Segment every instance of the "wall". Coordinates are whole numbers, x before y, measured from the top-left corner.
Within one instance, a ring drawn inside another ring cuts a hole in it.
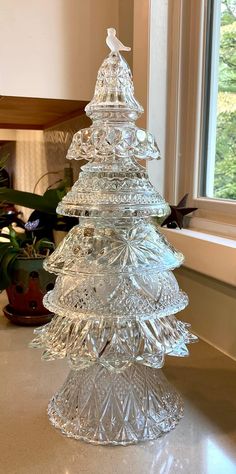
[[[154,135],[160,147],[162,158],[161,162],[149,162],[148,169],[150,179],[155,187],[164,195],[165,194],[164,183],[166,141],[170,138],[171,130],[166,130],[167,92],[167,61],[172,52],[168,50],[168,0],[135,0],[134,5],[134,79],[136,95],[147,111],[146,115],[142,119],[139,124],[149,129]],[[231,357],[236,359],[236,293],[235,288],[206,276],[183,267],[175,271],[180,287],[188,293],[190,301],[188,308],[183,312],[179,314],[179,318],[187,321],[192,325],[192,329],[200,337]]]
[[[1,145],[0,150],[0,159],[5,163],[6,158],[7,160],[5,166],[9,175],[10,179],[10,185],[12,185],[12,180],[13,174],[12,163],[14,162],[15,158],[16,146],[16,142],[13,140]],[[13,138],[11,137],[10,141]],[[4,141],[6,140],[5,138]]]
[[[76,180],[81,166],[85,162],[75,161],[70,162],[66,160],[66,154],[74,133],[84,127],[89,126],[90,121],[84,114],[43,131],[39,130],[13,130],[15,131],[2,130],[0,137],[4,140],[8,139],[13,141],[0,148],[0,156],[9,153],[10,157],[7,164],[7,168],[11,176],[12,184],[15,189],[43,194],[48,187],[63,176],[64,167],[71,165],[74,172],[74,180]],[[25,220],[29,217],[31,211],[25,208],[19,208],[23,211]],[[35,188],[38,179],[48,172],[53,173],[45,176]]]
[[[190,323],[194,332],[203,339],[229,356],[236,359],[236,292],[234,287],[186,268],[182,267],[174,272],[182,289],[188,293],[190,303],[187,309],[179,315],[179,318]]]
[[[106,28],[110,26],[119,27],[119,0],[32,0],[0,0],[0,54],[1,60],[0,95],[88,100],[91,96],[98,67],[107,53],[107,48],[105,42]]]
[[[87,100],[91,99],[98,69],[102,61],[109,52],[105,42],[107,27],[115,27],[123,42],[132,47],[133,37],[133,0],[19,0],[0,0],[0,54],[1,60],[0,95]],[[125,56],[132,67],[132,54],[128,52]]]
[[[148,93],[148,87],[149,47],[149,0],[134,0],[134,10],[133,49],[133,75],[135,96],[144,109],[144,113],[137,121],[137,125],[144,128],[146,127],[147,119]]]
[[[168,0],[134,0],[134,24],[133,71],[135,91],[135,95],[144,108],[144,113],[137,122],[138,126],[148,129],[154,136],[157,142],[161,152],[161,161],[148,162],[148,171],[151,182],[157,188],[159,192],[163,194],[164,190],[164,178],[165,160],[166,126],[167,62],[168,20]]]
[[[124,45],[131,47],[131,52],[122,52],[123,57],[124,56],[130,67],[133,71],[133,56],[134,52],[133,47],[134,22],[134,0],[119,0],[118,8],[119,22],[118,35]]]
[[[31,97],[48,97],[74,99],[91,99],[99,67],[109,52],[105,42],[107,27],[115,26],[122,41],[133,49],[133,24],[134,4],[133,0],[63,0],[40,0],[22,0],[18,3],[14,0],[0,0],[1,15],[0,22],[0,49],[2,69],[0,76],[0,94]],[[66,162],[65,156],[73,135],[78,130],[91,124],[89,119],[84,115],[65,122],[44,131],[22,130],[0,130],[0,139],[5,140],[9,139],[15,141],[15,152],[11,154],[8,167],[11,172],[15,189],[33,192],[37,180],[47,172],[60,171],[59,176],[63,176],[63,168],[71,164],[74,170],[74,176],[76,180],[82,162]],[[59,177],[55,173],[44,177],[37,186],[36,192],[41,194]],[[132,68],[133,52],[123,54]],[[30,211],[24,209],[25,217],[28,217]]]
[[[66,160],[67,151],[72,140],[73,136],[79,129],[84,128],[90,126],[91,122],[89,118],[85,115],[82,115],[75,118],[68,120],[57,125],[53,127],[49,128],[44,131],[44,141],[47,169],[50,172],[60,168],[62,171],[65,166],[72,166],[74,171],[74,180],[78,179],[78,176],[81,165],[87,163],[84,161],[75,161],[77,160],[70,161]],[[53,180],[49,176],[48,181],[49,185]]]
[[[167,101],[167,84],[168,38],[168,0],[150,0],[150,26],[149,53],[148,104],[148,119],[147,123],[148,129],[152,132],[156,139],[160,150],[162,159],[159,161],[152,161],[147,164],[151,182],[158,190],[162,195],[164,192],[165,154],[166,150],[166,123]]]
[[[118,9],[116,0],[112,0],[112,10],[110,1],[98,0],[102,9],[96,10],[97,3],[93,0],[93,20],[88,32],[88,19],[91,14],[91,1],[81,2],[77,0],[52,0],[46,4],[46,0],[39,2],[35,0],[20,0],[19,5],[13,0],[0,0],[2,15],[0,21],[0,35],[5,37],[0,42],[0,47],[3,51],[2,64],[4,64],[5,44],[9,43],[8,57],[0,77],[0,89],[6,86],[5,93],[9,92],[16,78],[15,70],[17,70],[17,95],[36,95],[36,88],[41,87],[41,96],[73,98],[90,98],[96,78],[97,69],[107,52],[104,42],[104,29],[108,26],[120,26],[121,40],[131,46],[131,32],[134,32],[134,55],[126,55],[128,62],[134,66],[134,79],[136,96],[148,112],[148,127],[158,139],[163,157],[165,150],[165,128],[167,33],[167,0],[151,0],[151,19],[148,0],[137,0],[133,1],[120,0]],[[190,305],[179,317],[191,323],[194,331],[201,337],[230,356],[236,358],[236,296],[234,288],[183,267],[175,272],[181,287],[187,292],[190,298]],[[44,131],[8,131],[8,139],[17,139],[15,166],[15,188],[32,191],[36,181],[44,172],[62,168],[65,164],[65,155],[73,133],[89,123],[84,116]],[[164,182],[163,175],[163,162],[154,163],[149,166],[150,179],[161,189]],[[41,36],[42,12],[47,15],[41,47],[36,48],[37,54],[34,54],[36,38],[33,31],[39,31]],[[26,42],[27,58],[31,57],[32,71],[27,71],[21,49]],[[77,17],[84,7],[84,28],[77,32]],[[55,176],[51,176],[42,181],[36,192],[43,192]],[[91,38],[91,42],[86,47],[88,52],[83,59],[79,52],[85,45],[85,38]],[[99,58],[91,62],[94,35],[96,39],[96,51]],[[148,62],[149,46],[152,66],[148,76]],[[54,88],[48,89],[47,79],[50,76]],[[49,63],[49,71],[42,69],[44,60]],[[80,163],[73,163],[76,178]],[[146,126],[146,115],[140,121],[141,126]],[[55,43],[50,41],[52,36],[58,40],[55,51]],[[16,42],[9,41],[9,35],[16,37]],[[97,23],[93,36],[92,32],[93,22]],[[88,68],[84,62],[90,57],[90,64]],[[35,7],[39,9],[37,15],[32,11]],[[15,64],[11,59],[17,52]],[[71,51],[68,44],[75,44]],[[62,63],[60,54],[64,51]],[[15,16],[19,16],[22,26]],[[159,55],[155,54],[158,46]],[[1,139],[5,138],[0,134]]]

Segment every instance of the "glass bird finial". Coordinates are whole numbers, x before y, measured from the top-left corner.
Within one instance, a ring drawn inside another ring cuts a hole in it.
[[[115,28],[108,28],[107,31],[106,45],[110,48],[111,52],[116,53],[120,51],[130,51],[131,49],[130,47],[124,46],[122,42],[116,37],[116,32]]]

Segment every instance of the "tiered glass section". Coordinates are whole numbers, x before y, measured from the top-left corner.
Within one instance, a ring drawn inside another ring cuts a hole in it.
[[[165,217],[169,211],[169,206],[151,184],[144,169],[137,160],[159,159],[160,153],[153,136],[148,132],[137,127],[134,122],[144,110],[134,97],[130,68],[120,54],[111,52],[99,69],[94,97],[85,110],[93,121],[91,127],[77,132],[68,151],[68,159],[85,159],[89,162],[83,167],[78,180],[58,206],[58,214],[80,217],[79,225],[75,226],[45,263],[45,269],[58,275],[55,286],[44,298],[44,306],[56,314],[50,324],[35,330],[36,336],[31,345],[44,348],[43,359],[49,360],[67,358],[71,371],[63,387],[51,400],[48,411],[51,422],[68,436],[94,443],[109,444],[127,444],[155,438],[174,427],[182,415],[182,404],[178,395],[160,371],[166,355],[182,357],[188,355],[186,344],[195,341],[196,337],[189,332],[187,324],[177,320],[175,314],[184,309],[189,301],[186,294],[181,291],[175,278],[171,271],[183,263],[183,255],[173,248],[152,222],[152,216]]]

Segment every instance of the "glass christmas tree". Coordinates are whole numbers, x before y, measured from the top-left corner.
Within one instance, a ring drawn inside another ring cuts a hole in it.
[[[50,421],[67,436],[103,444],[125,444],[154,439],[173,428],[183,414],[181,399],[161,372],[165,355],[182,357],[188,354],[186,344],[196,339],[188,330],[188,325],[176,319],[175,314],[185,308],[188,302],[186,294],[180,291],[176,280],[171,271],[182,263],[183,255],[174,249],[152,222],[152,216],[165,217],[169,211],[169,206],[151,185],[145,168],[139,164],[139,160],[159,159],[160,153],[152,134],[134,125],[143,110],[134,95],[131,71],[119,51],[124,48],[115,35],[114,30],[110,28],[107,41],[111,51],[99,69],[94,96],[86,108],[86,113],[92,120],[92,126],[79,131],[75,134],[67,155],[67,159],[88,160],[75,184],[59,205],[57,210],[59,214],[80,217],[79,225],[75,226],[45,263],[45,269],[58,275],[55,286],[44,298],[44,306],[55,313],[53,320],[45,326],[36,330],[36,337],[30,345],[44,348],[42,359],[49,360],[67,358],[71,370],[63,386],[49,403],[48,412]]]

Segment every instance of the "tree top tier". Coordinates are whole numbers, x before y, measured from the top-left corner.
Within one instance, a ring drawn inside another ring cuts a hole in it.
[[[130,68],[120,53],[110,53],[108,57],[103,62],[99,70],[95,88],[94,96],[90,103],[85,107],[86,114],[92,119],[93,123],[91,127],[80,130],[75,134],[67,155],[67,159],[83,159],[98,163],[106,161],[106,164],[110,164],[116,160],[122,157],[123,167],[126,162],[126,169],[132,167],[132,162],[127,158],[144,159],[159,159],[161,154],[152,134],[135,126],[134,121],[143,113],[143,109],[134,96],[134,88]]]
[[[111,53],[103,62],[98,72],[97,80],[95,88],[94,96],[90,103],[86,106],[86,114],[93,119],[104,118],[104,117],[113,119],[117,122],[117,119],[124,120],[136,120],[143,112],[143,108],[134,97],[134,88],[130,69],[127,63],[120,53]]]
[[[86,114],[94,120],[102,118],[110,119],[116,121],[120,120],[123,121],[135,121],[143,112],[143,108],[134,97],[134,88],[130,69],[125,59],[121,56],[119,52],[111,52],[107,58],[103,62],[98,72],[94,96],[91,102],[86,107]]]
[[[58,213],[65,215],[98,218],[128,218],[156,216],[163,217],[169,214],[169,206],[152,185],[144,168],[137,160],[151,160],[160,158],[160,151],[151,133],[137,127],[134,122],[144,110],[134,96],[134,90],[130,68],[119,52],[111,52],[102,64],[99,70],[93,100],[86,106],[86,112],[93,122],[91,127],[79,130],[74,136],[66,158],[79,160],[84,159],[88,162],[82,169],[78,180],[69,192],[58,206]]]

